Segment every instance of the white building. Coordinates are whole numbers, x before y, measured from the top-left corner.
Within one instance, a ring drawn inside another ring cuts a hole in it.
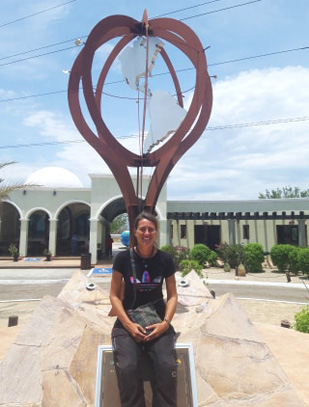
[[[26,182],[38,185],[22,190],[17,190],[10,194],[10,199],[4,200],[0,207],[0,256],[9,256],[8,247],[13,242],[19,249],[20,256],[35,256],[42,255],[45,249],[49,249],[53,256],[65,256],[78,255],[90,251],[92,263],[96,263],[98,255],[104,250],[106,236],[110,233],[110,225],[114,218],[126,211],[125,204],[117,183],[112,175],[89,175],[91,179],[91,188],[83,188],[78,178],[72,172],[56,167],[47,167],[31,175]],[[160,244],[166,244],[167,239],[166,232],[167,228],[166,215],[166,188],[162,189],[156,208],[156,213],[160,221]],[[77,235],[77,247],[74,247],[72,236]],[[144,189],[146,190],[146,179]]]
[[[92,263],[96,263],[98,257],[105,249],[105,238],[109,232],[111,223],[115,217],[126,211],[124,201],[117,183],[112,175],[91,175],[91,188],[83,188],[78,178],[69,171],[55,167],[47,167],[33,174],[27,181],[39,185],[28,189],[15,191],[0,206],[0,256],[8,256],[8,246],[14,242],[19,249],[20,256],[37,256],[43,254],[44,249],[49,249],[53,256],[65,256],[78,255],[90,251]],[[200,201],[166,201],[166,186],[161,192],[156,208],[156,213],[160,222],[159,245],[170,244],[192,248],[195,243],[204,243],[214,250],[217,244],[225,242],[230,244],[239,243],[260,242],[263,246],[265,251],[269,251],[274,244],[283,243],[306,246],[308,241],[307,225],[309,217],[309,199],[289,199],[242,201],[220,201],[216,202]],[[73,235],[77,236],[77,247],[73,247]],[[148,180],[144,180],[144,191]]]

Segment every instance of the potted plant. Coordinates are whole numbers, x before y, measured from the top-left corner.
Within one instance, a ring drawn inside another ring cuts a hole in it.
[[[13,257],[13,261],[18,261],[19,254],[18,249],[15,244],[11,243],[8,249],[8,250],[12,256]]]
[[[230,270],[231,268],[229,263],[224,263],[224,264],[223,268],[225,272],[230,272]]]
[[[244,264],[240,263],[238,266],[238,276],[244,277],[245,275],[246,277],[246,270]]]
[[[46,258],[46,261],[51,261],[51,253],[49,249],[44,249],[44,252],[43,252]]]

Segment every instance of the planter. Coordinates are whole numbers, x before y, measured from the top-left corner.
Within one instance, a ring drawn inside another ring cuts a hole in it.
[[[46,255],[46,259],[45,260],[47,261],[51,261],[51,254],[47,254],[49,255]]]
[[[227,263],[225,263],[223,268],[225,272],[230,272],[230,265]]]
[[[246,277],[246,272],[245,268],[243,264],[239,264],[238,269],[238,276],[244,277],[245,275]]]
[[[19,257],[18,253],[17,253],[13,255],[13,261],[16,262],[18,261]]]

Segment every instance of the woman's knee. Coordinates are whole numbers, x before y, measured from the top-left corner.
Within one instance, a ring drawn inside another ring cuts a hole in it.
[[[136,360],[132,360],[132,358],[121,358],[120,360],[116,358],[116,366],[124,375],[128,375],[130,378],[130,374],[131,375],[136,377],[139,373],[140,371],[140,363]]]
[[[170,358],[167,360],[157,360],[154,367],[156,372],[155,373],[159,376],[164,377],[168,376],[169,377],[173,377],[177,368],[177,366],[176,362],[174,358]]]

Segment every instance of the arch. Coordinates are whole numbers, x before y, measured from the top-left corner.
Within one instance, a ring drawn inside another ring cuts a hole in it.
[[[90,209],[91,208],[91,204],[90,203],[83,200],[70,200],[61,204],[57,210],[56,209],[55,215],[55,219],[58,219],[59,215],[63,209],[67,206],[71,205],[72,204],[78,203],[87,205]]]
[[[48,216],[50,220],[53,219],[50,211],[43,207],[34,207],[36,208],[32,208],[26,213],[25,218],[26,220],[30,220],[31,215],[35,212],[40,211],[41,211],[45,212]]]
[[[116,217],[122,213],[123,213],[127,212],[125,203],[124,199],[122,195],[119,195],[112,198],[111,198],[101,205],[101,206],[97,212],[94,219],[99,220],[100,216],[104,216],[110,222]],[[107,213],[108,208],[115,204],[119,204],[117,209],[113,211],[113,216],[110,215],[106,217],[103,213]],[[155,210],[156,216],[158,216],[159,220],[162,220],[162,214],[158,207],[156,205]],[[143,196],[141,199],[140,197],[140,202],[143,202],[144,198]]]
[[[101,205],[95,216],[94,220],[98,220],[97,237],[97,258],[100,259],[107,253],[106,246],[106,239],[110,232],[110,225],[115,218],[123,213],[127,213],[127,210],[124,199],[122,195],[118,195],[108,200]],[[162,220],[162,214],[159,208],[155,207],[155,213],[158,217],[159,221]],[[107,221],[107,225],[102,219],[102,216]],[[143,197],[139,199],[142,204],[143,201]]]
[[[19,247],[20,239],[21,213],[17,205],[8,200],[1,201],[0,210],[0,256],[9,256],[8,248],[11,243],[15,244],[17,248]]]
[[[27,256],[39,256],[43,255],[45,249],[48,249],[49,245],[49,236],[50,224],[49,220],[51,219],[50,212],[43,208],[32,208],[27,214],[27,218],[25,218],[29,220],[28,230],[27,249]]]
[[[100,219],[100,216],[104,216],[107,220],[111,222],[112,220],[120,214],[126,212],[126,208],[123,196],[121,194],[110,199],[103,203],[97,212],[95,216],[95,219]],[[108,208],[112,208],[113,206],[117,206],[111,211],[109,211]],[[106,216],[103,215],[105,214]]]
[[[89,222],[91,206],[86,202],[77,200],[68,201],[59,207],[56,213],[57,226],[56,241],[56,256],[77,256],[89,251],[89,247],[90,227]]]
[[[12,200],[6,199],[4,199],[0,202],[2,203],[6,203],[10,204],[15,207],[19,214],[20,219],[24,218],[23,217],[21,208],[14,202],[10,201]]]

